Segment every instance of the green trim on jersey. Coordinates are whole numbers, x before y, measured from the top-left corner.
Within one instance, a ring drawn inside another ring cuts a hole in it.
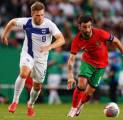
[[[79,76],[81,76],[85,77],[89,79],[88,82],[91,86],[95,88],[99,86],[100,81],[102,78],[105,71],[105,68],[97,68],[91,65],[86,62],[82,61],[80,67],[80,71]]]

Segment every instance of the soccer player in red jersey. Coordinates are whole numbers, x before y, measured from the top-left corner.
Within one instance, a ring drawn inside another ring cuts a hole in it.
[[[78,80],[77,87],[74,89],[72,101],[72,106],[67,116],[70,117],[78,116],[85,102],[86,103],[88,101],[95,91],[98,86],[103,75],[106,67],[108,64],[108,53],[107,42],[111,42],[111,43],[116,45],[117,49],[118,47],[122,54],[123,52],[123,46],[119,40],[119,39],[114,36],[113,34],[109,33],[102,29],[96,28],[95,29],[92,25],[93,21],[92,17],[88,16],[80,16],[78,20],[79,30],[78,34],[77,34],[72,42],[70,56],[68,60],[68,89],[71,89],[73,85],[75,82],[73,72],[73,66],[75,61],[75,57],[77,53],[81,50],[83,51],[82,58]]]

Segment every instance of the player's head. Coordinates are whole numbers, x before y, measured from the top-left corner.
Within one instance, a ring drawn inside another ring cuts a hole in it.
[[[31,13],[33,21],[36,25],[40,25],[43,21],[44,20],[45,8],[44,4],[40,2],[34,2],[36,3],[32,4],[31,9]]]
[[[82,35],[85,39],[89,39],[91,37],[92,33],[92,24],[93,20],[91,16],[83,16],[81,15],[78,20],[79,28],[79,29],[82,34]]]

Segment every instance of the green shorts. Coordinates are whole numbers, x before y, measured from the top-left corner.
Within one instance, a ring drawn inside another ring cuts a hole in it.
[[[86,62],[82,61],[81,63],[79,76],[81,76],[85,77],[89,79],[88,82],[91,86],[95,88],[99,86],[100,81],[102,78],[105,71],[105,68],[97,68],[91,65]]]

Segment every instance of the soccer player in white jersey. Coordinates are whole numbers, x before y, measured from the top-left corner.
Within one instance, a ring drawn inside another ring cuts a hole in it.
[[[55,24],[50,20],[44,17],[45,13],[45,7],[42,3],[38,2],[35,2],[31,7],[31,16],[33,17],[27,18],[15,18],[9,21],[3,32],[2,37],[3,43],[7,45],[8,45],[8,39],[7,41],[8,35],[11,31],[11,29],[15,27],[19,27],[25,30],[25,39],[24,41],[20,59],[20,73],[17,78],[15,84],[14,95],[12,104],[8,107],[8,111],[12,113],[14,113],[17,107],[19,100],[20,95],[24,87],[26,78],[30,75],[32,75],[33,79],[33,86],[30,93],[30,98],[27,104],[27,115],[30,116],[34,116],[35,114],[34,108],[34,104],[40,92],[41,92],[42,84],[45,78],[45,75],[47,67],[47,62],[48,54],[49,50],[62,46],[65,42],[64,38],[62,34]],[[56,40],[52,44],[52,36],[54,36]]]

